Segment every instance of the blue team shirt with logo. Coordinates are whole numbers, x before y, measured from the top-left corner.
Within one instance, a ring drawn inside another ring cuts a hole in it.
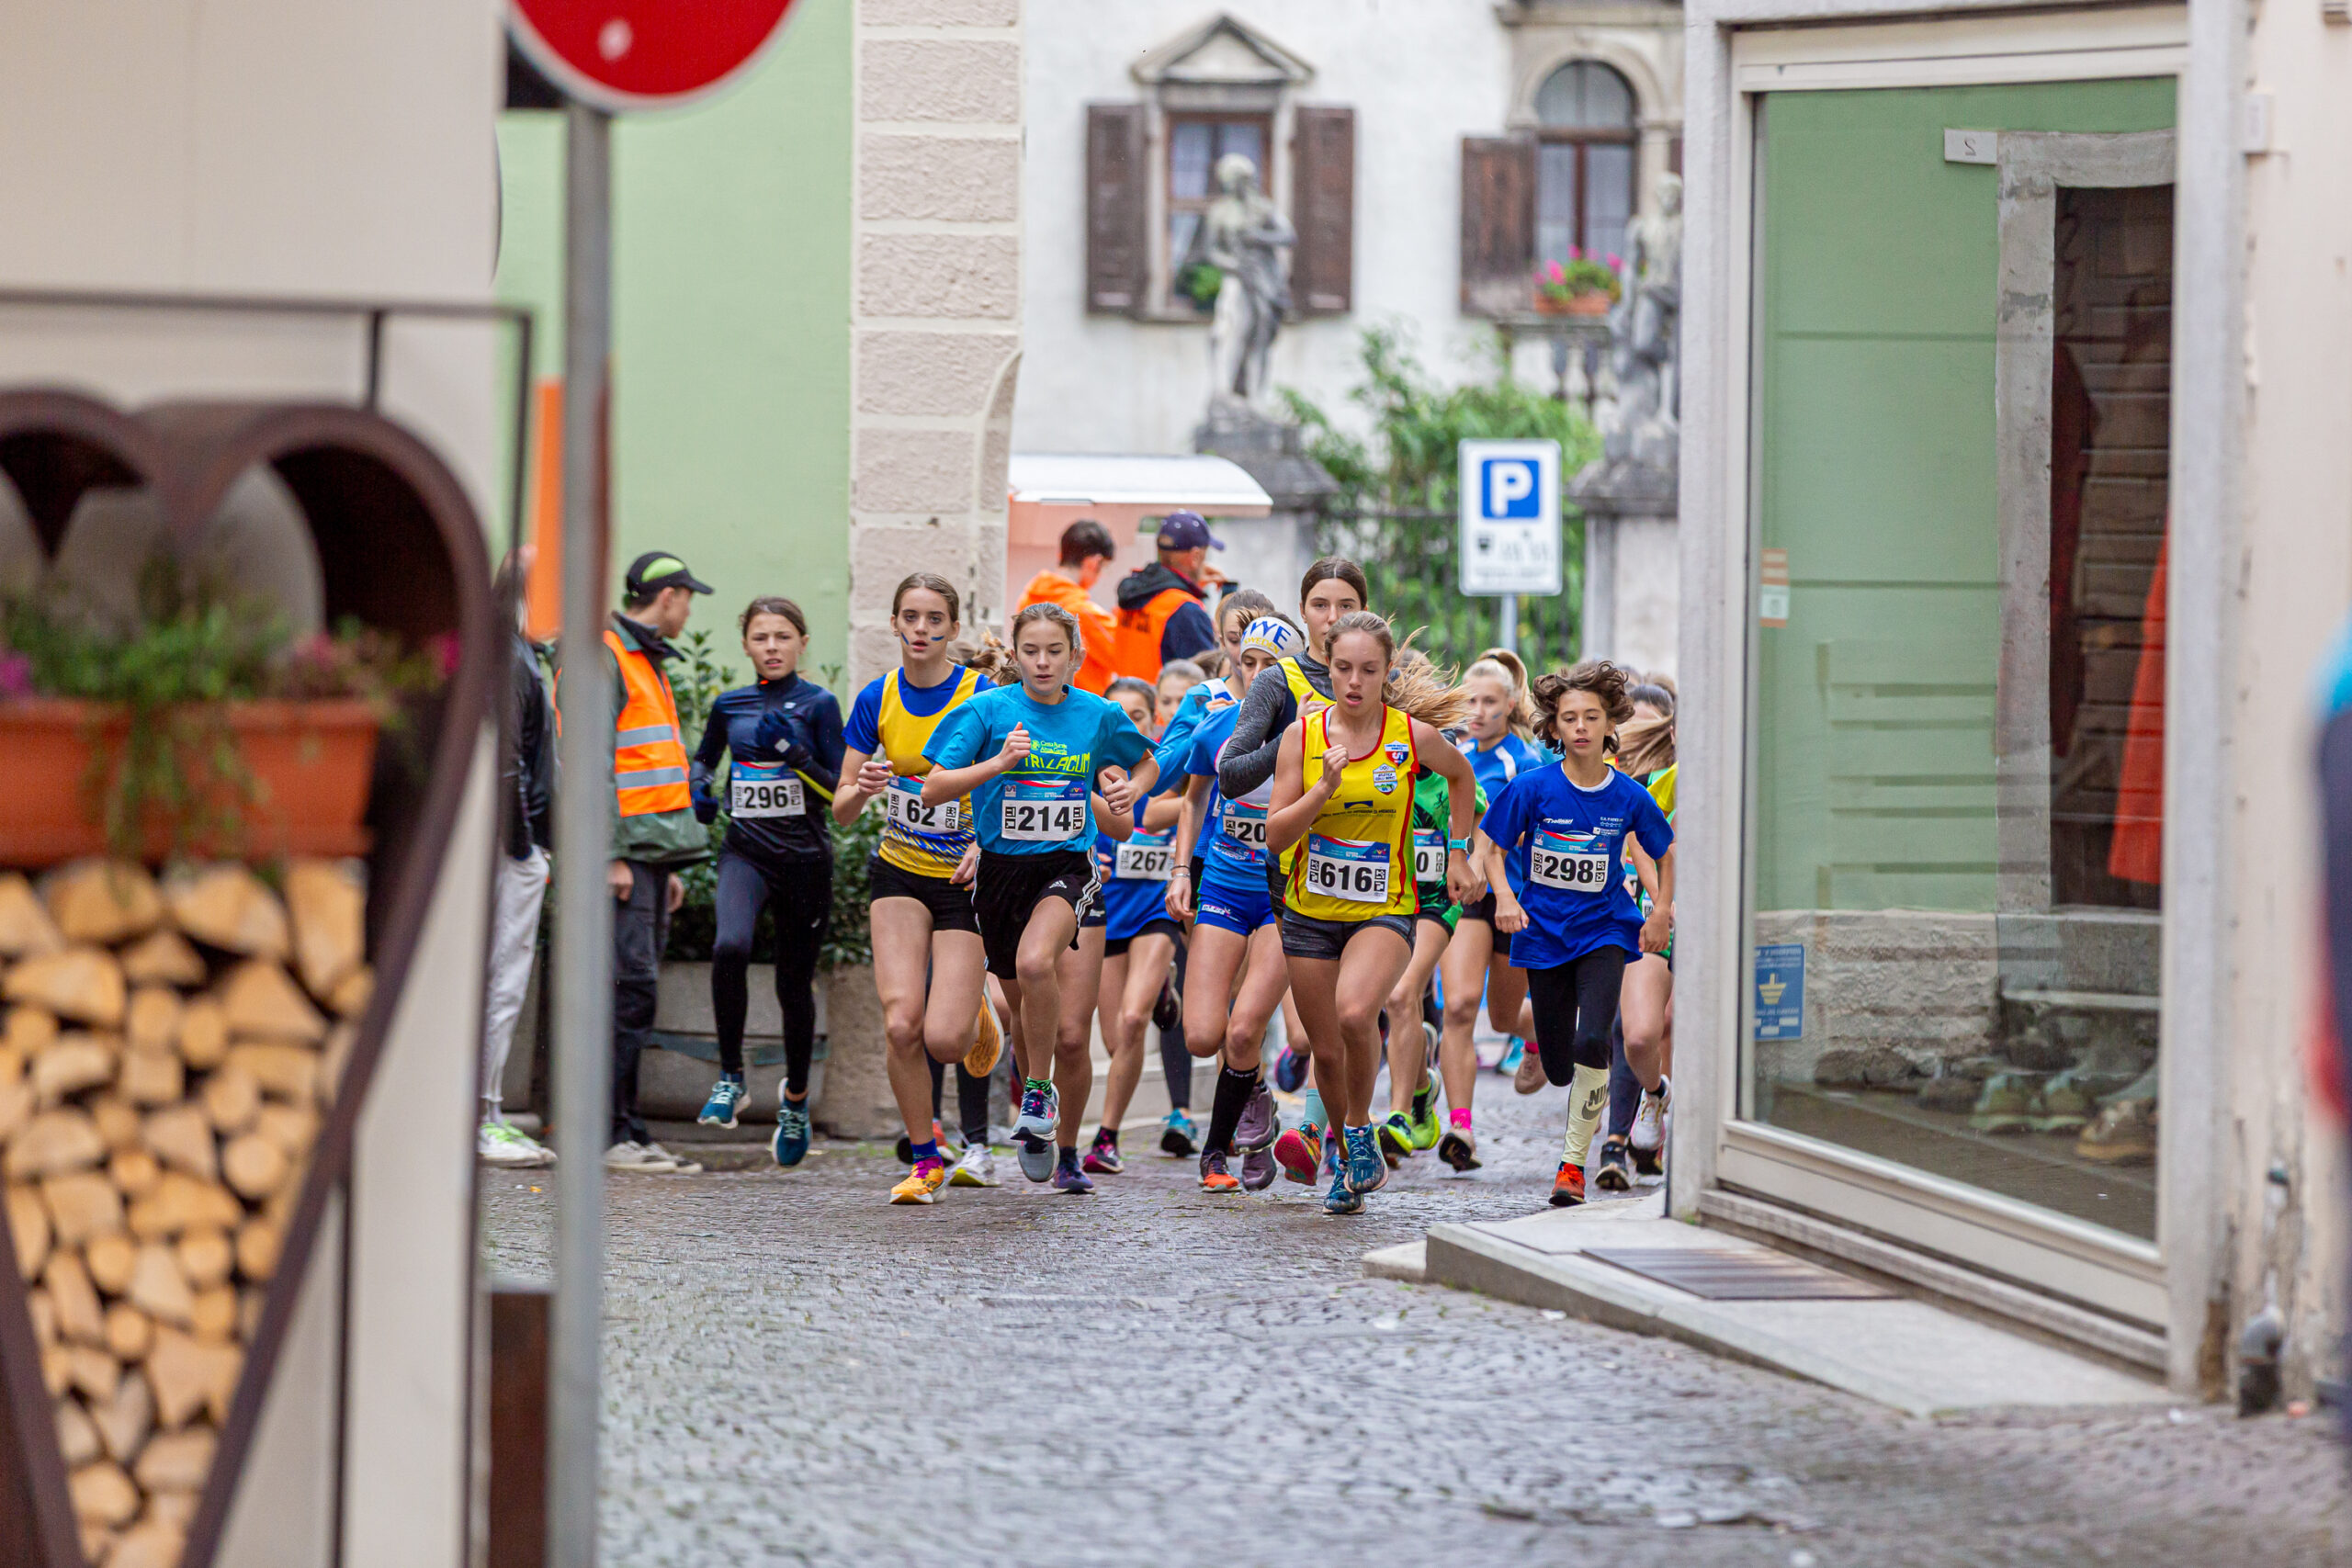
[[[998,752],[1016,725],[1028,730],[1031,752],[1017,770],[990,778],[971,792],[976,829],[983,852],[1006,855],[1088,850],[1097,832],[1088,796],[1100,770],[1114,764],[1132,770],[1152,749],[1119,705],[1076,688],[1066,688],[1059,703],[1041,705],[1020,684],[979,693],[949,714],[934,732],[925,755],[938,769],[960,769]],[[1009,820],[1017,833],[1036,833],[1041,821],[1057,825],[1052,837],[1006,836]]]
[[[1629,834],[1656,860],[1673,842],[1673,831],[1656,802],[1642,785],[1611,769],[1602,785],[1589,791],[1575,785],[1559,764],[1521,773],[1493,799],[1480,824],[1487,836],[1503,849],[1511,886],[1528,916],[1527,925],[1511,938],[1513,965],[1527,970],[1556,967],[1608,945],[1639,953],[1640,912],[1618,871]]]

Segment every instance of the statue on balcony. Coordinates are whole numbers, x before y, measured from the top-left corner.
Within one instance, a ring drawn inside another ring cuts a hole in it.
[[[1629,227],[1625,291],[1611,316],[1610,365],[1615,386],[1614,399],[1600,418],[1604,456],[1577,477],[1570,489],[1577,494],[1670,497],[1676,493],[1679,461],[1679,311],[1682,230],[1680,179],[1669,174],[1659,179],[1657,212],[1637,217]]]
[[[1175,272],[1180,279],[1200,265],[1215,265],[1222,273],[1210,329],[1211,398],[1210,424],[1236,422],[1266,389],[1270,350],[1291,302],[1284,252],[1297,242],[1293,226],[1261,188],[1256,166],[1248,156],[1233,152],[1217,160],[1213,173],[1220,195],[1211,202]]]

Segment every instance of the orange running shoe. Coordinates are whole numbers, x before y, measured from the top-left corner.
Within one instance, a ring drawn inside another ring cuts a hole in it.
[[[1240,1180],[1229,1173],[1227,1156],[1221,1151],[1204,1153],[1200,1157],[1199,1185],[1203,1190],[1216,1193],[1234,1193],[1244,1190]]]
[[[1310,1123],[1302,1123],[1299,1127],[1283,1132],[1272,1145],[1272,1156],[1284,1176],[1293,1181],[1313,1187],[1319,1174],[1323,1136],[1321,1129]]]
[[[1563,1208],[1583,1204],[1586,1201],[1586,1180],[1584,1169],[1572,1166],[1564,1160],[1557,1169],[1549,1200],[1551,1206]]]

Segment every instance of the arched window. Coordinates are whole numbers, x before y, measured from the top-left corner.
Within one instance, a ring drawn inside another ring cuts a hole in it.
[[[1542,84],[1535,99],[1539,141],[1536,193],[1536,249],[1538,261],[1568,261],[1571,250],[1600,259],[1624,251],[1626,228],[1635,206],[1636,105],[1631,86],[1618,72],[1595,61],[1574,61],[1561,66]]]

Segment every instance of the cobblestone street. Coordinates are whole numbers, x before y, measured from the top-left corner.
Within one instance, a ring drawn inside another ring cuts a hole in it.
[[[1004,1161],[1001,1190],[949,1190],[933,1209],[888,1208],[882,1193],[901,1171],[885,1147],[827,1144],[802,1168],[610,1181],[605,1558],[613,1564],[1295,1562],[1345,1553],[1449,1563],[1828,1564],[2339,1564],[2352,1551],[2341,1456],[2318,1419],[2239,1422],[2219,1407],[1926,1422],[1692,1350],[1466,1294],[1363,1279],[1359,1257],[1445,1219],[1510,1217],[1540,1207],[1560,1109],[1554,1092],[1520,1101],[1488,1079],[1481,1130],[1487,1168],[1464,1179],[1417,1158],[1353,1221],[1329,1220],[1302,1188],[1213,1201],[1138,1128],[1129,1170],[1091,1201],[1055,1197]],[[493,1276],[545,1278],[551,1198],[524,1176],[484,1171],[484,1247]]]

